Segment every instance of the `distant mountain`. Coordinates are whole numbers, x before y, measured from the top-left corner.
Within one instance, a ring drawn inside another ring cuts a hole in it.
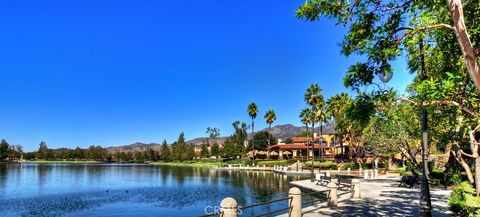
[[[135,144],[121,146],[111,147],[106,148],[108,152],[112,153],[123,152],[141,152],[151,149],[158,151],[161,149],[161,144],[155,143],[151,143],[147,144],[138,142],[137,143],[133,143]]]
[[[291,124],[280,125],[272,126],[271,131],[272,135],[273,135],[278,139],[287,140],[285,139],[294,137],[305,130],[305,126],[295,126]],[[145,151],[151,148],[155,150],[161,150],[161,144],[155,143],[147,143],[149,144],[143,143],[138,142],[130,145],[119,146],[106,148],[110,153],[123,152],[130,152]],[[187,143],[191,143],[197,146],[202,144],[209,138],[205,137],[199,137],[187,141]],[[333,128],[333,124],[328,124],[323,126],[323,134],[330,134],[334,132]],[[227,137],[221,137],[215,140],[219,144],[223,144]],[[266,128],[260,131],[268,131],[268,128]],[[253,136],[249,133],[249,139]],[[318,133],[318,126],[316,126],[316,130]],[[210,143],[212,144],[215,142],[211,140]]]
[[[305,126],[295,126],[291,124],[285,124],[283,125],[277,125],[272,127],[271,130],[272,135],[273,135],[278,139],[287,140],[285,139],[290,138],[294,137],[307,129],[306,128]],[[333,126],[333,124],[326,124],[328,125],[324,125],[322,130],[323,134],[330,134],[334,133]],[[316,132],[318,133],[319,129],[318,125],[317,127],[316,125]],[[268,128],[266,128],[261,131],[268,131]],[[310,127],[309,130],[311,130]],[[251,135],[248,136],[251,137]]]

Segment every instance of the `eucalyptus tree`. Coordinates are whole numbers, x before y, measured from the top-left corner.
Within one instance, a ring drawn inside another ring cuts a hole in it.
[[[251,146],[252,150],[253,158],[255,161],[255,148],[254,143],[255,145],[254,127],[254,120],[256,119],[258,112],[258,108],[256,104],[256,103],[253,102],[249,104],[247,108],[247,112],[251,119],[252,135],[252,144]]]
[[[269,127],[268,128],[269,133],[268,146],[268,150],[270,147],[270,140],[271,130],[271,126],[276,119],[277,119],[275,111],[271,109],[268,109],[265,114],[264,116],[264,120],[265,120]]]
[[[8,156],[8,152],[10,148],[10,146],[5,139],[2,139],[0,143],[0,160],[5,160]]]
[[[217,157],[221,155],[220,151],[220,147],[217,141],[217,140],[220,136],[220,129],[219,129],[215,127],[208,127],[206,133],[209,135],[209,139],[214,141],[211,147],[211,148],[210,152],[211,156]]]
[[[310,21],[314,21],[324,17],[336,20],[337,24],[349,28],[342,43],[342,53],[348,56],[352,54],[367,55],[366,61],[355,64],[347,74],[346,81],[349,85],[356,86],[372,82],[374,75],[383,75],[392,73],[393,69],[389,62],[402,56],[402,51],[407,51],[411,62],[418,66],[418,51],[412,48],[416,46],[416,42],[422,38],[430,39],[438,34],[454,40],[438,40],[434,41],[436,47],[447,47],[461,54],[454,59],[461,59],[461,63],[468,73],[478,91],[480,87],[480,66],[478,60],[479,51],[475,47],[480,38],[478,33],[480,29],[479,20],[480,13],[477,0],[453,0],[439,1],[429,0],[425,1],[405,0],[362,1],[326,0],[307,0],[297,11],[297,17]],[[405,30],[404,25],[409,25],[412,30],[407,32],[399,32],[399,30]]]

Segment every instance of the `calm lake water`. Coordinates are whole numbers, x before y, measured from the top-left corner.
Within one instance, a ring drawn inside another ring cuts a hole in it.
[[[65,216],[70,217],[87,216],[92,217],[109,216],[195,216],[202,215],[206,206],[218,206],[221,200],[228,196],[234,197],[240,205],[247,205],[282,198],[287,196],[290,181],[300,178],[265,172],[217,171],[206,168],[155,166],[136,164],[39,164],[32,163],[14,164],[0,164],[0,216]],[[259,207],[254,210],[245,210],[242,216],[249,216],[287,207],[287,202],[283,201],[275,204]]]

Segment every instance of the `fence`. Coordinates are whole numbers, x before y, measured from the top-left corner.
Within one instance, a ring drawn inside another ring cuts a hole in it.
[[[279,209],[258,215],[256,215],[257,217],[270,215],[276,213],[288,210],[288,217],[302,217],[302,205],[308,203],[313,203],[322,201],[326,200],[324,198],[313,200],[306,201],[302,203],[302,196],[317,194],[326,195],[327,203],[328,207],[336,207],[338,203],[338,196],[337,189],[338,187],[336,183],[330,182],[327,186],[327,190],[311,192],[309,193],[302,193],[300,189],[296,187],[290,188],[288,197],[283,198],[269,201],[247,206],[238,206],[237,202],[233,197],[228,197],[223,199],[220,205],[220,212],[208,214],[200,216],[201,217],[219,216],[222,217],[238,217],[239,213],[239,209],[243,211],[244,210],[256,207],[270,204],[282,201],[288,200],[288,206],[284,208]],[[351,194],[351,198],[358,199],[361,197],[360,190],[360,183],[358,179],[353,179],[352,182]]]

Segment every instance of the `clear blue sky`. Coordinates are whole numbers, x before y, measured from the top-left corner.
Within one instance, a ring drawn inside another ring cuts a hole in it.
[[[305,90],[311,83],[318,82],[327,97],[344,90],[342,79],[346,68],[357,60],[339,55],[339,46],[345,30],[326,19],[319,22],[309,23],[296,19],[294,10],[304,1],[247,0],[243,1],[116,1],[18,1],[0,2],[0,136],[12,144],[22,144],[27,151],[36,150],[40,141],[44,139],[51,148],[95,145],[110,146],[129,144],[135,142],[160,142],[164,139],[171,143],[182,130],[188,139],[205,135],[205,129],[209,126],[220,128],[223,136],[232,133],[231,123],[235,120],[250,121],[245,109],[250,102],[256,102],[260,110],[256,129],[266,127],[262,117],[267,108],[275,109],[278,118],[275,124],[293,123],[299,126],[298,112],[304,107],[303,96]],[[404,60],[395,63],[396,73],[390,85],[402,89],[411,79],[406,70]]]

